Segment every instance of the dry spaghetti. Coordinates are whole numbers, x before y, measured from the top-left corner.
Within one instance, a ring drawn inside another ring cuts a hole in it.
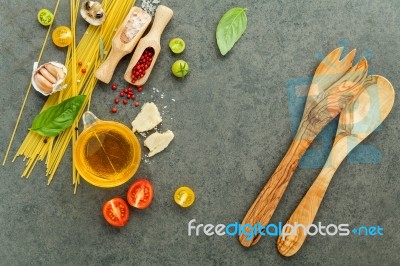
[[[28,177],[38,161],[45,160],[46,166],[46,174],[48,177],[48,185],[54,176],[71,139],[74,146],[78,134],[77,129],[77,124],[83,113],[86,106],[89,106],[91,96],[97,82],[94,73],[101,63],[99,43],[101,38],[103,42],[104,50],[110,50],[113,36],[134,3],[134,0],[104,0],[102,5],[107,17],[106,21],[102,25],[97,27],[90,25],[87,29],[77,46],[76,45],[76,25],[79,7],[79,0],[70,0],[71,20],[71,30],[73,34],[73,42],[68,48],[65,64],[68,70],[68,74],[65,81],[69,88],[53,95],[50,95],[42,110],[44,110],[69,98],[81,94],[87,96],[85,102],[72,126],[64,131],[58,137],[43,137],[34,132],[29,132],[17,152],[13,160],[18,156],[23,155],[26,161],[26,167],[21,176]],[[76,188],[80,181],[79,175],[74,165],[72,166],[72,182],[74,186],[74,192],[76,192]],[[9,145],[10,147],[20,118],[19,116]],[[7,151],[3,164],[7,157],[8,153]],[[27,94],[31,90],[29,86]],[[22,114],[23,106],[20,110]]]

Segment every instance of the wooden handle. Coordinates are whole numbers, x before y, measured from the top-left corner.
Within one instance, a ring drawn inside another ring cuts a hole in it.
[[[154,21],[151,29],[149,33],[145,37],[140,40],[132,57],[128,66],[127,70],[125,71],[124,78],[127,82],[136,86],[141,86],[145,84],[149,77],[151,73],[160,52],[161,47],[160,44],[160,38],[163,31],[173,15],[173,11],[169,8],[161,5],[157,7]],[[154,54],[150,66],[146,70],[145,76],[133,82],[131,78],[131,73],[132,69],[136,64],[139,60],[146,48],[151,47],[154,49]]]
[[[95,74],[96,78],[103,82],[108,84],[110,81],[117,65],[122,58],[124,56],[132,52],[134,48],[143,34],[147,28],[151,21],[151,16],[144,12],[145,11],[138,7],[132,7],[130,11],[124,20],[115,34],[112,40],[112,48],[109,54],[104,62],[100,66],[97,70]],[[133,38],[124,43],[121,39],[121,36],[125,34],[124,32],[127,30],[127,26],[134,13],[136,13],[140,16],[146,15],[147,16],[144,22],[139,31],[135,34]]]
[[[344,68],[340,68],[343,75],[339,73],[335,76],[340,80],[335,81],[330,79],[328,84],[323,76],[315,80],[309,91],[306,104],[301,122],[293,144],[273,175],[267,183],[246,215],[242,224],[249,224],[253,225],[260,222],[263,226],[267,225],[277,206],[298,164],[300,158],[320,131],[335,117],[340,113],[343,108],[347,104],[363,90],[362,82],[367,74],[368,65],[365,58],[353,67],[347,70],[351,62],[355,52],[352,52],[343,60]],[[242,234],[239,238],[241,244],[248,247],[257,243],[262,235],[251,237]],[[319,71],[329,73],[330,65],[325,59],[320,65],[325,67],[318,67],[315,76],[320,76]],[[335,63],[339,58],[339,50],[334,50],[329,56]],[[244,228],[250,230],[251,228],[246,227]]]
[[[347,105],[340,115],[337,133],[332,150],[321,172],[285,225],[282,234],[278,239],[277,244],[278,251],[285,256],[292,256],[300,249],[307,236],[304,229],[313,223],[328,186],[336,170],[348,154],[363,140],[379,126],[389,113],[393,105],[394,99],[394,93],[392,85],[384,78],[380,76],[369,76],[362,82],[365,89],[356,100]]]
[[[161,5],[159,5],[156,10],[154,21],[151,29],[147,35],[146,34],[145,38],[151,38],[160,41],[161,35],[167,25],[171,19],[173,15],[173,11],[169,8],[165,6]]]
[[[346,157],[360,142],[358,138],[351,136],[341,135],[337,135],[331,152],[323,168],[318,176],[289,219],[286,224],[292,225],[294,228],[286,226],[286,231],[281,233],[288,234],[286,237],[280,236],[277,241],[277,248],[280,253],[285,256],[292,256],[301,248],[307,236],[304,232],[303,226],[308,227],[314,220],[329,184],[334,174],[339,166]],[[342,127],[339,123],[339,128]],[[296,224],[301,226],[296,226]],[[343,114],[342,112],[341,119]]]
[[[302,227],[298,225],[297,230],[294,226],[298,224],[304,225],[306,227],[313,223],[315,217],[323,198],[329,184],[330,178],[334,174],[335,170],[333,169],[324,168],[321,172],[319,176],[314,182],[286,224],[292,225],[295,229],[292,229],[286,225],[283,227],[287,229],[281,234],[291,234],[284,237],[280,236],[278,237],[277,244],[278,251],[285,256],[292,256],[300,249],[305,240],[307,235],[304,232]],[[296,230],[295,234],[292,230]]]
[[[301,157],[312,142],[311,140],[303,139],[298,140],[297,137],[292,143],[288,151],[283,159],[256,199],[253,203],[242,222],[242,225],[247,224],[255,225],[260,222],[261,225],[266,226],[278,205],[281,198],[296,168]],[[239,236],[240,243],[244,246],[249,247],[257,243],[262,235],[257,235],[251,238],[243,234]]]
[[[116,67],[121,59],[122,59],[122,57],[126,55],[126,52],[112,48],[110,52],[110,53],[106,59],[95,72],[95,77],[99,80],[107,84],[109,83],[112,77]]]

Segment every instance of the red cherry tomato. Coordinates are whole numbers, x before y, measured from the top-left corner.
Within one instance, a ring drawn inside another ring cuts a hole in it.
[[[143,178],[144,179],[139,179],[134,182],[130,187],[127,194],[127,199],[129,204],[134,207],[140,209],[144,209],[148,207],[151,203],[153,198],[153,188],[151,184],[148,180]]]
[[[121,227],[125,225],[128,221],[129,217],[129,209],[128,205],[124,199],[120,198],[113,198],[105,203],[102,210],[104,218],[105,218],[108,223],[114,226]]]

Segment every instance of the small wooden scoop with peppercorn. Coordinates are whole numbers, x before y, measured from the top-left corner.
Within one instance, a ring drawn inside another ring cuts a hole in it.
[[[352,51],[340,61],[341,52],[341,48],[337,48],[327,55],[319,65],[314,75],[313,80],[308,93],[306,104],[298,130],[292,143],[283,159],[248,211],[242,223],[245,224],[255,225],[259,223],[263,226],[267,225],[279,203],[288,184],[298,165],[300,159],[306,151],[320,131],[344,109],[344,107],[361,94],[364,89],[363,82],[367,75],[368,67],[366,59],[362,59],[359,63],[351,67],[355,54],[355,50]],[[244,246],[248,247],[254,245],[259,241],[261,234],[252,235],[250,238],[248,234],[242,234],[239,238],[240,243]],[[244,227],[246,231],[251,228]]]
[[[147,28],[151,21],[151,16],[140,8],[138,7],[132,7],[130,11],[126,17],[118,30],[112,40],[112,48],[107,58],[100,66],[97,70],[95,74],[96,78],[107,84],[109,83],[112,77],[116,67],[122,57],[132,52],[134,48],[143,34]]]
[[[147,80],[152,70],[160,52],[161,48],[160,41],[161,35],[166,26],[169,22],[173,15],[173,11],[169,8],[163,5],[159,5],[156,10],[155,17],[152,27],[148,34],[140,40],[137,46],[130,62],[126,71],[124,75],[124,79],[128,82],[134,85],[138,86],[142,86]]]

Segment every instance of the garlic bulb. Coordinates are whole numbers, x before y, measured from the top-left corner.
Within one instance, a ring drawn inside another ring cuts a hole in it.
[[[38,67],[37,66],[37,61],[34,64],[34,69],[32,73],[32,85],[34,89],[46,96],[50,95],[58,91],[60,91],[66,88],[66,85],[63,84],[67,74],[67,68],[63,65],[57,62],[49,62]]]

